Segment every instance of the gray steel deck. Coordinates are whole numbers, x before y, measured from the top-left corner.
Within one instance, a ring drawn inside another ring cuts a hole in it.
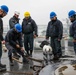
[[[33,66],[34,63],[35,65],[40,63],[34,62],[35,61],[29,60],[29,64],[22,64],[17,62],[17,61],[14,61],[14,66],[10,66],[10,64],[9,64],[8,53],[7,52],[5,53],[3,52],[3,55],[2,55],[2,62],[3,64],[6,64],[6,67],[7,67],[7,71],[17,72],[16,73],[5,73],[5,72],[0,72],[0,75],[27,75],[27,74],[22,74],[22,73],[25,73],[25,72],[33,72],[32,68],[31,67]],[[42,58],[42,54],[41,51],[33,53],[33,56],[34,58],[39,58],[40,59]],[[20,58],[19,60],[22,61],[22,58]],[[19,74],[20,72],[21,74]],[[19,72],[19,73],[18,72]],[[17,74],[18,73],[18,74]]]
[[[40,63],[34,61],[29,60],[30,61],[29,64],[24,64],[25,65],[21,64],[15,61],[14,61],[14,66],[11,66],[9,65],[8,54],[7,52],[5,53],[3,52],[3,55],[2,55],[2,62],[3,64],[6,64],[6,67],[7,67],[7,71],[17,72],[16,73],[6,73],[4,72],[4,73],[2,73],[0,72],[0,75],[28,75],[28,74],[22,74],[26,72],[33,72],[33,75],[35,75],[33,70],[32,70],[31,66],[33,66],[33,65],[40,65]],[[69,60],[64,60],[64,61],[57,61],[57,62],[54,62],[49,65],[43,68],[40,72],[39,75],[46,75],[46,73],[47,73],[47,75],[54,75],[54,72],[59,67],[59,65],[62,65],[62,64],[73,64],[73,63],[76,63],[76,61],[69,61]],[[39,51],[39,50],[38,51],[36,50],[34,51],[33,56],[34,58],[42,59],[44,57],[42,56],[42,51],[41,50]],[[71,54],[71,55],[74,55],[73,49],[70,48],[71,50],[70,49],[68,54],[70,55]],[[20,61],[22,61],[22,58],[20,58]],[[64,54],[64,51],[63,51],[63,54]],[[49,69],[50,67],[51,69]],[[45,73],[45,72],[47,72]],[[48,69],[49,69],[49,70]],[[20,74],[21,73],[21,74]],[[50,73],[50,74],[49,74]]]

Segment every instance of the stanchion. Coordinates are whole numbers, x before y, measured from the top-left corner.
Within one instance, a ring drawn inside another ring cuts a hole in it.
[[[67,37],[63,39],[66,41],[64,41],[65,49],[65,55],[69,55],[68,46],[68,38]]]

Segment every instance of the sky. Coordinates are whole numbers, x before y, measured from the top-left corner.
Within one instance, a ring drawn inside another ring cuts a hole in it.
[[[24,17],[24,12],[29,11],[31,15],[31,16],[35,21],[37,24],[38,25],[47,25],[50,20],[50,12],[54,11],[55,12],[56,12],[58,19],[62,21],[63,23],[63,19],[64,21],[67,17],[68,19],[68,12],[71,10],[75,10],[76,12],[76,0],[0,0],[0,5],[4,5],[4,4],[8,6],[9,8],[9,12],[7,16],[3,18],[4,25],[8,25],[9,23],[9,19],[14,15],[14,11],[16,11],[16,10],[20,12],[20,24],[21,24]]]

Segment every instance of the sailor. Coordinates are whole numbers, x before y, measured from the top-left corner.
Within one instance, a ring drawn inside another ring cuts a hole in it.
[[[6,16],[8,14],[9,8],[5,5],[1,5],[0,8],[0,71],[6,68],[6,65],[4,65],[1,63],[2,51],[2,44],[6,44],[5,43],[3,36],[3,23],[2,18]]]
[[[72,23],[70,26],[70,31],[69,29],[70,33],[69,31],[70,34],[70,37],[74,38],[73,39],[74,46],[75,56],[76,54],[76,12],[74,10],[70,10],[68,14],[68,16],[70,20]]]
[[[61,21],[57,19],[57,16],[55,12],[51,12],[50,14],[50,18],[51,20],[48,24],[46,34],[46,39],[49,39],[50,36],[50,44],[53,50],[54,58],[55,59],[59,59],[62,55],[61,45],[61,41],[63,34],[63,26]]]
[[[22,26],[18,23],[19,24],[15,24],[15,27],[9,30],[6,35],[5,37],[5,41],[6,41],[5,45],[8,50],[8,55],[10,63],[11,66],[15,64],[13,64],[12,56],[13,52],[16,52],[20,54],[23,58],[23,63],[28,63],[28,61],[25,57],[24,54],[24,50],[22,42],[22,32],[21,34],[22,30]]]

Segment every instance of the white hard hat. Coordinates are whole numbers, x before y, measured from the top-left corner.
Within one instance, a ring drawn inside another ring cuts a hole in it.
[[[15,12],[14,14],[19,15],[20,15],[20,12],[16,11]]]

